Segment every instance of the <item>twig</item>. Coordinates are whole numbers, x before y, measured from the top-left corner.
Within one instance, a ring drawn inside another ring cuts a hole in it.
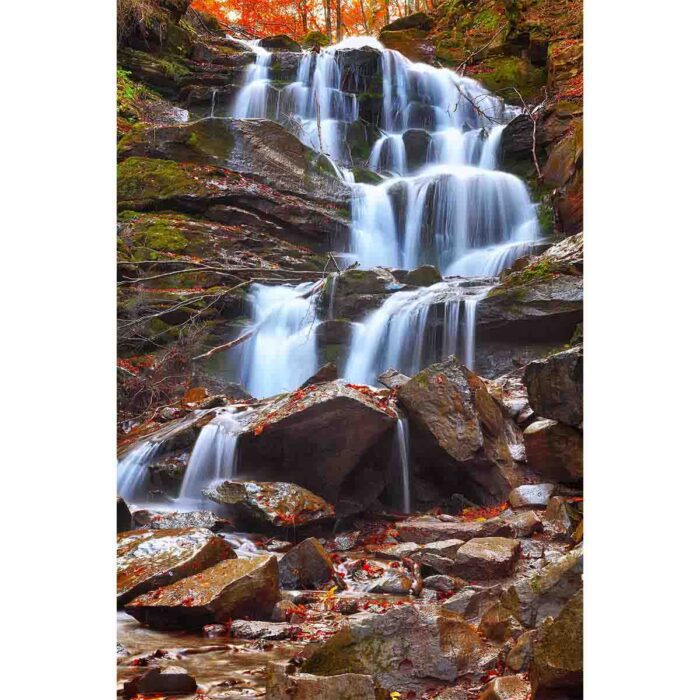
[[[544,100],[532,109],[528,106],[521,94],[515,86],[510,87],[516,94],[520,100],[524,111],[530,119],[532,123],[532,140],[531,153],[537,176],[538,181],[542,181],[542,174],[537,155],[537,123],[540,110],[544,107],[548,100],[546,90]]]
[[[474,57],[482,51],[490,46],[496,38],[509,24],[505,24],[500,27],[488,42],[487,44],[469,54],[458,66],[456,70],[459,72],[463,73],[464,70]]]

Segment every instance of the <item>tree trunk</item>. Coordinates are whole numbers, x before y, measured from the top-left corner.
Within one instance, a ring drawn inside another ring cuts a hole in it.
[[[324,10],[325,25],[326,29],[326,34],[328,39],[332,44],[332,32],[331,9],[331,0],[323,0]]]
[[[362,21],[365,34],[370,34],[364,5],[364,0],[359,0],[359,6],[360,6]]]
[[[336,0],[336,41],[342,40],[343,36],[342,13],[342,0]]]

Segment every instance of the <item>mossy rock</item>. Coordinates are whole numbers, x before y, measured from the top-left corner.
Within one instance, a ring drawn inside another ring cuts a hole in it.
[[[383,181],[382,177],[373,171],[360,167],[352,167],[352,172],[356,183],[370,184],[374,185],[379,184]]]
[[[301,52],[301,45],[289,36],[282,34],[262,38],[259,43],[260,46],[269,50],[280,50],[296,52]]]
[[[429,62],[435,54],[435,48],[428,31],[422,29],[410,28],[411,29],[393,30],[382,30],[379,37],[380,41],[388,48],[398,51],[411,60],[421,62]]]
[[[537,97],[546,83],[546,68],[535,68],[528,60],[511,56],[502,57],[490,57],[470,69],[469,77],[476,79],[489,90],[499,95],[509,102],[517,104],[518,100],[514,87],[526,101]]]
[[[305,48],[312,48],[315,46],[328,46],[330,42],[326,34],[317,30],[309,31],[302,41],[302,46]]]

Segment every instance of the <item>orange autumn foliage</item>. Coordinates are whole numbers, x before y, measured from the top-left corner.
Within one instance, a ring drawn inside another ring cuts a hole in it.
[[[386,20],[386,8],[384,0],[193,0],[192,7],[197,10],[212,15],[225,25],[234,26],[253,36],[258,37],[280,34],[286,34],[297,40],[302,40],[309,31],[326,31],[325,6],[330,8],[332,35],[331,39],[335,42],[338,38],[336,34],[338,2],[340,2],[342,34],[349,35],[377,34],[379,30]]]

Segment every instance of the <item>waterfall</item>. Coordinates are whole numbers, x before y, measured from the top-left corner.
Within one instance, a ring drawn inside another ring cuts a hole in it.
[[[426,288],[408,291],[401,291],[391,294],[380,308],[369,314],[364,323],[355,325],[350,349],[343,375],[353,383],[376,384],[377,375],[391,367],[411,376],[427,365],[450,355],[457,355],[467,367],[473,367],[475,331],[476,305],[485,292],[483,288],[464,287],[458,282],[441,282]]]
[[[222,409],[217,413],[216,417],[202,428],[190,456],[178,499],[178,506],[195,507],[209,502],[202,497],[202,490],[219,481],[234,478],[237,474],[237,445],[238,437],[245,428],[245,420],[253,411],[245,410],[238,412],[236,407]]]
[[[394,447],[395,461],[397,465],[400,502],[401,513],[411,513],[410,459],[409,425],[406,416],[400,413],[396,424],[394,436]]]
[[[268,116],[268,102],[271,86],[271,82],[269,78],[269,70],[272,54],[259,45],[259,40],[235,40],[255,52],[256,60],[246,68],[244,85],[237,94],[232,113],[235,118],[264,118]]]
[[[265,116],[271,114],[314,150],[327,154],[338,177],[351,184],[351,232],[342,251],[348,264],[354,261],[364,268],[381,266],[411,269],[430,263],[446,275],[465,279],[495,275],[529,250],[540,235],[536,212],[523,181],[498,169],[501,137],[506,124],[522,110],[506,104],[475,81],[448,70],[411,61],[372,38],[351,37],[333,46],[301,53],[294,82],[278,91],[270,85],[271,54],[254,41],[243,43],[256,54],[234,105],[235,116]],[[450,354],[456,354],[469,366],[473,366],[476,309],[480,295],[457,279],[429,287],[392,293],[382,306],[356,325],[344,375],[352,381],[374,383],[377,373],[392,365],[409,374]],[[267,396],[295,388],[319,368],[314,336],[316,298],[308,295],[309,287],[255,285],[250,290],[254,336],[229,352],[240,381],[254,396]],[[363,78],[347,59],[346,49],[375,49],[382,72],[382,100],[378,122],[381,133],[372,146],[366,165],[374,172],[392,174],[378,184],[355,183],[350,167],[353,163],[346,137],[350,126],[360,119],[358,93]]]
[[[161,442],[148,440],[134,446],[118,464],[118,471],[117,492],[127,503],[132,503],[146,499],[148,495],[149,472],[148,468],[157,455]]]
[[[253,337],[231,350],[234,363],[239,371],[239,381],[252,395],[263,398],[295,389],[318,369],[318,365],[314,330],[317,324],[316,307],[319,292],[311,293],[317,283],[309,282],[295,286],[252,284],[249,295],[252,306]]]

